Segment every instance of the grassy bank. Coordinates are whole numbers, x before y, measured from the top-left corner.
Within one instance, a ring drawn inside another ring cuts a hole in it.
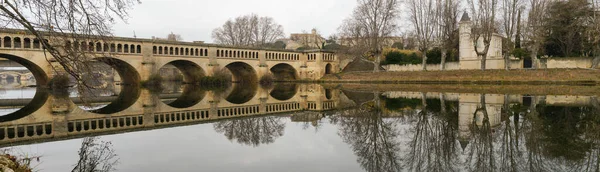
[[[344,90],[369,92],[374,91],[397,91],[420,92],[435,92],[458,93],[474,93],[497,94],[512,94],[535,95],[575,95],[596,96],[600,96],[600,86],[584,86],[562,85],[491,85],[461,84],[324,84],[323,86],[327,88],[339,88]]]
[[[409,83],[432,84],[529,84],[533,85],[546,84],[588,85],[593,85],[600,84],[600,70],[578,69],[550,69],[546,70],[485,70],[487,71],[475,70],[447,71],[418,71],[396,72],[380,72],[376,73],[370,72],[362,72],[344,73],[332,75],[327,75],[320,80],[326,82],[366,83]]]

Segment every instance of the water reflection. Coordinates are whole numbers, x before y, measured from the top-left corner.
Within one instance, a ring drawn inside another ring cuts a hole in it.
[[[108,172],[116,170],[116,166],[119,162],[119,159],[113,147],[111,142],[103,141],[98,137],[87,137],[82,140],[81,146],[78,152],[79,158],[72,171],[73,172]]]
[[[419,92],[373,92],[332,89],[312,84],[278,84],[272,88],[252,87],[239,85],[218,92],[177,83],[166,86],[162,93],[153,93],[146,90],[137,90],[139,96],[132,99],[133,103],[121,103],[120,111],[106,115],[78,110],[57,113],[60,104],[71,105],[76,101],[63,102],[57,95],[47,93],[45,98],[33,98],[27,106],[39,106],[20,116],[0,117],[0,146],[5,147],[15,144],[32,145],[43,145],[58,139],[84,138],[93,135],[106,135],[115,136],[114,133],[124,133],[128,136],[148,135],[158,143],[167,142],[186,142],[198,133],[213,134],[214,137],[188,144],[207,149],[231,149],[237,151],[267,151],[281,146],[286,149],[277,149],[287,156],[315,152],[326,154],[344,154],[352,163],[345,166],[359,168],[350,170],[379,171],[598,171],[600,163],[600,105],[596,96],[534,95]],[[109,96],[119,95],[117,100],[123,102],[132,97],[120,97],[136,91],[127,91],[125,86],[118,94],[103,94]],[[159,134],[168,128],[177,128],[177,132],[168,131],[173,140],[162,140]],[[343,145],[311,145],[319,140]],[[189,147],[170,147],[171,151],[189,151]],[[309,135],[301,132],[311,127],[316,129]],[[268,161],[276,161],[278,157],[261,157]],[[190,165],[199,161],[181,161]],[[157,148],[141,152],[157,152]],[[224,140],[236,144],[222,144]],[[152,130],[145,132],[130,132],[142,130]],[[196,128],[186,128],[185,125],[191,125]],[[335,147],[343,151],[332,151]],[[148,156],[139,155],[140,160]],[[114,100],[104,102],[110,105]],[[129,164],[119,164],[125,166],[133,166]],[[304,147],[312,148],[299,150]]]
[[[274,142],[279,137],[283,136],[284,132],[285,124],[282,117],[276,116],[268,116],[264,117],[260,117],[240,119],[235,119],[224,121],[218,122],[214,124],[214,128],[216,132],[223,134],[231,141],[236,141],[241,144],[252,146],[256,147],[262,144],[269,144]]]
[[[398,122],[398,118],[384,118],[384,115],[379,107],[379,103],[373,102],[372,104],[361,107],[357,109],[341,111],[336,124],[340,126],[339,130],[340,134],[345,143],[349,144],[357,157],[357,161],[365,171],[373,172],[400,171],[401,167],[401,163],[400,148],[401,144],[398,138],[399,134]]]

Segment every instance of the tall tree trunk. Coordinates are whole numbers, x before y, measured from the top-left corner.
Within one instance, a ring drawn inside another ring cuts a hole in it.
[[[376,54],[375,57],[374,67],[373,72],[379,72],[380,62],[380,55],[378,54]]]
[[[533,47],[532,45],[531,55],[530,57],[532,61],[532,68],[534,69],[538,69],[540,67],[539,64],[537,57],[538,47],[539,47],[538,43],[534,43]]]
[[[486,55],[481,55],[480,54],[476,55],[480,58],[481,58],[481,70],[484,71],[486,70]]]
[[[444,115],[446,115],[447,111],[446,109],[445,98],[445,93],[440,93],[440,99],[441,113]]]
[[[502,56],[504,56],[505,64],[505,70],[508,71],[510,70],[510,56],[509,52],[507,52]]]
[[[422,54],[422,69],[423,71],[427,71],[427,50],[424,50]]]
[[[443,71],[445,70],[445,66],[447,53],[447,49],[446,48],[442,48],[441,51],[442,51],[441,53],[441,57],[440,70]]]

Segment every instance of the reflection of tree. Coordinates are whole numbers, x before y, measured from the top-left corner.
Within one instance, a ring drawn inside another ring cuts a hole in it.
[[[258,146],[261,144],[268,144],[272,143],[279,137],[283,136],[284,133],[285,123],[280,117],[274,116],[267,116],[265,117],[261,117],[241,119],[233,119],[225,121],[218,122],[214,124],[214,128],[217,132],[222,133],[230,140],[237,140],[238,143],[248,145],[254,146]]]
[[[493,135],[488,112],[486,106],[486,99],[484,93],[480,97],[480,104],[477,108],[473,115],[473,120],[471,126],[471,132],[473,136],[473,143],[469,145],[471,145],[466,162],[468,167],[470,171],[496,171],[496,158],[494,154],[494,142]],[[481,123],[479,126],[477,121],[478,117],[481,117]]]
[[[115,170],[114,166],[118,163],[118,158],[112,146],[111,142],[99,141],[99,137],[88,137],[83,139],[81,147],[79,151],[79,160],[72,171],[73,172],[106,172]]]
[[[358,109],[346,110],[342,112],[342,114],[350,117],[345,117],[338,119],[337,124],[340,125],[340,134],[344,141],[352,146],[353,150],[358,157],[358,161],[363,168],[367,171],[372,172],[400,171],[399,147],[399,143],[397,140],[398,133],[396,120],[390,119],[384,119],[382,111],[378,108],[379,106],[371,104],[371,107],[363,107]]]
[[[458,163],[456,137],[457,125],[456,116],[458,112],[456,107],[451,103],[446,103],[442,93],[440,101],[432,100],[427,100],[423,92],[422,104],[421,111],[417,113],[407,114],[409,121],[413,121],[411,130],[412,138],[409,144],[409,149],[405,164],[411,171],[459,171],[456,167]]]

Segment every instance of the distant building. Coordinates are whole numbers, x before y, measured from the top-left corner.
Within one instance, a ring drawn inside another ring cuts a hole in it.
[[[312,29],[311,33],[294,33],[290,34],[290,38],[288,39],[281,39],[278,41],[282,41],[287,44],[286,45],[286,49],[290,49],[294,50],[299,48],[302,47],[318,49],[321,48],[322,44],[326,41],[320,34],[318,34],[316,29]]]
[[[475,47],[471,38],[471,33],[472,23],[467,13],[464,13],[459,24],[459,31],[460,35],[459,44],[459,53],[460,69],[481,69],[481,58],[478,57],[475,51]],[[505,66],[505,62],[502,56],[502,41],[503,37],[499,34],[493,34],[490,46],[487,54],[486,63],[486,69],[503,69]],[[482,37],[477,41],[477,48],[480,50],[485,49]]]

